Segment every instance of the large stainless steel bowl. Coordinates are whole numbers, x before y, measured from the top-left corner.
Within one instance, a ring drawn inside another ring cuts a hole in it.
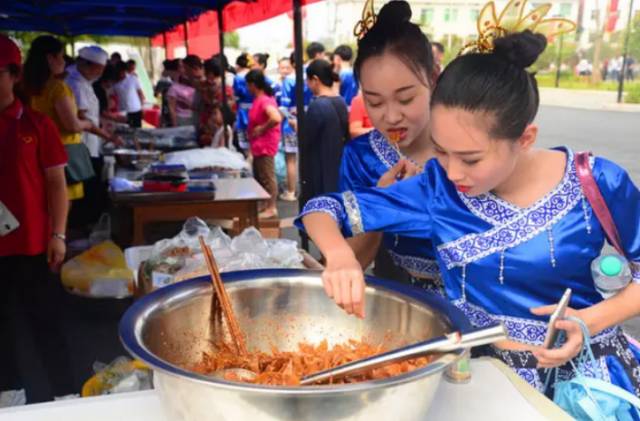
[[[212,351],[210,323],[211,287],[208,278],[199,278],[160,289],[137,301],[124,316],[120,323],[120,336],[129,352],[152,367],[155,372],[154,382],[170,420],[226,421],[377,420],[423,420],[440,381],[444,369],[459,357],[459,353],[445,354],[424,368],[388,379],[346,385],[294,387],[271,387],[230,382],[201,375],[182,368],[197,361],[204,351]],[[388,339],[391,346],[424,340],[452,330],[467,330],[469,325],[463,314],[446,301],[430,293],[392,282],[369,278],[366,293],[366,318],[361,320],[343,313],[324,293],[319,272],[300,270],[259,270],[227,273],[223,277],[241,326],[248,338],[248,347],[268,351],[273,344],[282,350],[294,350],[301,341],[316,343],[324,339],[333,344],[364,336],[374,341]]]

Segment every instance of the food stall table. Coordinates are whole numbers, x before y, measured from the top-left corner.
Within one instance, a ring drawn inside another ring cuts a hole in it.
[[[471,382],[464,384],[452,384],[443,380],[440,385],[430,409],[423,419],[439,421],[477,420],[508,421],[516,419],[520,421],[549,420],[572,420],[569,416],[549,400],[528,385],[506,366],[494,359],[483,358],[471,361],[472,377]],[[130,421],[170,421],[163,412],[160,397],[155,391],[145,391],[90,398],[74,399],[0,410],[0,421],[82,421],[86,420],[99,421],[125,420]]]
[[[269,199],[269,195],[254,178],[236,178],[232,179],[214,179],[215,192],[194,194],[190,193],[112,193],[112,198],[114,205],[128,207],[133,210],[133,245],[144,245],[144,228],[147,224],[155,222],[183,221],[192,216],[197,216],[203,219],[238,218],[240,231],[250,226],[258,226],[258,201]]]

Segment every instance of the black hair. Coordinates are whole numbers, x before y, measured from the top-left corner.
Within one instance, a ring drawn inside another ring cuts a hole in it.
[[[268,67],[267,66],[268,60],[270,56],[266,53],[257,53],[253,55],[253,56],[256,62],[262,66],[264,68]]]
[[[116,70],[116,66],[109,64],[108,63],[105,67],[103,72],[101,76],[98,81],[99,83],[106,81],[113,82],[117,82],[118,80],[118,75]]]
[[[127,68],[134,67],[136,66],[136,64],[135,60],[131,59],[126,62]]]
[[[445,52],[445,48],[443,44],[439,42],[431,42],[432,46],[436,47],[437,50],[442,54],[446,53]]]
[[[362,65],[368,59],[388,52],[393,54],[401,60],[421,79],[427,76],[426,84],[432,85],[435,78],[435,66],[430,42],[418,25],[410,22],[412,13],[409,4],[405,1],[396,0],[385,4],[380,11],[375,23],[358,42],[358,53],[354,65],[354,72],[357,78],[360,79]]]
[[[192,68],[199,68],[203,67],[203,64],[201,59],[198,55],[190,54],[185,57],[183,61],[184,65],[188,66]]]
[[[120,61],[122,60],[121,55],[119,52],[115,52],[113,53],[112,53],[110,57],[112,60],[117,58],[119,62]]]
[[[114,65],[114,69],[117,76],[124,72],[125,74],[127,71],[127,64],[124,62],[120,61]]]
[[[32,43],[24,65],[23,74],[23,80],[26,93],[30,96],[39,95],[42,91],[50,78],[51,74],[47,58],[48,55],[57,55],[64,51],[64,44],[55,37],[48,35],[43,35],[36,38]]]
[[[351,61],[353,57],[353,51],[351,47],[347,45],[340,45],[335,49],[334,54],[338,55],[343,61]]]
[[[248,68],[249,66],[249,54],[245,52],[244,51],[236,60],[236,65],[239,67],[244,68]]]
[[[165,71],[177,71],[179,68],[179,61],[177,60],[167,59],[163,61],[163,67]]]
[[[539,94],[536,80],[534,75],[525,70],[532,65],[544,50],[547,42],[545,36],[527,31],[513,34],[494,40],[494,52],[487,54],[472,53],[460,56],[451,62],[441,74],[431,99],[431,106],[442,105],[449,108],[461,108],[470,112],[486,113],[494,118],[489,134],[495,138],[516,140],[521,136],[527,125],[532,123],[537,113],[539,105]]]
[[[340,79],[338,74],[334,71],[331,63],[324,59],[315,59],[308,65],[306,70],[307,80],[309,80],[314,76],[318,78],[322,84],[328,87],[332,87],[334,82],[338,82]]]
[[[261,70],[257,69],[252,69],[254,70],[249,71],[245,77],[246,82],[255,85],[259,89],[265,92],[269,96],[273,96],[274,93],[272,87],[267,83],[266,78],[264,74]]]
[[[316,55],[320,54],[325,52],[325,48],[324,45],[318,42],[311,42],[306,48],[306,53],[308,57],[309,60],[312,60],[316,58]]]
[[[295,66],[295,51],[291,52],[291,53],[289,57],[290,63],[291,61],[292,66]]]
[[[204,62],[204,70],[206,74],[213,74],[215,78],[216,77],[221,77],[223,72],[219,60],[213,59],[209,59]]]

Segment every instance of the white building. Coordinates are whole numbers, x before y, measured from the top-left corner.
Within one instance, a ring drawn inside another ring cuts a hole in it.
[[[486,0],[409,0],[413,13],[413,21],[421,25],[432,40],[448,42],[451,36],[455,35],[464,38],[475,36],[477,17]],[[322,41],[330,48],[344,43],[354,45],[356,41],[353,32],[355,24],[360,20],[365,0],[325,0],[305,7],[304,37],[308,41]],[[291,19],[284,15],[239,30],[242,47],[251,51],[273,51],[276,57],[281,56],[291,49],[293,32]],[[580,20],[584,29],[580,42],[583,48],[588,47],[589,34],[596,30],[594,15],[594,10],[601,9],[600,25],[603,25],[607,0],[529,0],[529,10],[538,5],[546,3],[553,4],[548,17],[560,16],[576,21]],[[626,27],[630,0],[620,0],[618,6],[619,18],[616,25],[616,31]],[[499,11],[507,4],[507,0],[494,0]],[[386,1],[375,0],[375,7],[378,11]],[[635,12],[640,9],[640,1],[635,1]]]
[[[422,26],[424,30],[432,39],[437,41],[446,40],[451,34],[464,38],[476,35],[476,23],[479,13],[486,2],[485,0],[410,0],[413,13],[412,21]],[[328,0],[326,6],[329,10],[329,30],[336,45],[341,43],[353,41],[352,28],[360,18],[364,4],[364,0]],[[562,16],[574,21],[578,19],[580,0],[557,0],[541,1],[537,0],[530,2],[530,8],[549,2],[553,4],[548,16]],[[501,10],[506,4],[507,0],[496,0],[497,10]],[[380,8],[385,2],[379,1],[376,5],[376,9]]]

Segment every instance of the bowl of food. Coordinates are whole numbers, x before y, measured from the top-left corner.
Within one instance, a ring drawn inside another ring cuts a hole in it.
[[[366,292],[366,317],[362,319],[347,315],[324,293],[320,271],[272,269],[223,273],[224,283],[251,356],[255,359],[253,369],[260,373],[266,384],[245,383],[215,374],[221,358],[234,358],[220,345],[229,334],[212,321],[213,307],[211,280],[207,277],[193,279],[159,289],[137,301],[122,318],[119,328],[121,340],[130,353],[154,370],[154,383],[170,420],[245,420],[260,421],[291,420],[369,420],[373,419],[424,420],[443,373],[464,351],[441,354],[415,364],[359,378],[347,379],[346,383],[302,386],[296,384],[296,378],[344,362],[345,358],[359,358],[363,348],[382,351],[436,337],[454,331],[465,331],[471,328],[463,314],[447,301],[433,294],[394,282],[368,277]]]

